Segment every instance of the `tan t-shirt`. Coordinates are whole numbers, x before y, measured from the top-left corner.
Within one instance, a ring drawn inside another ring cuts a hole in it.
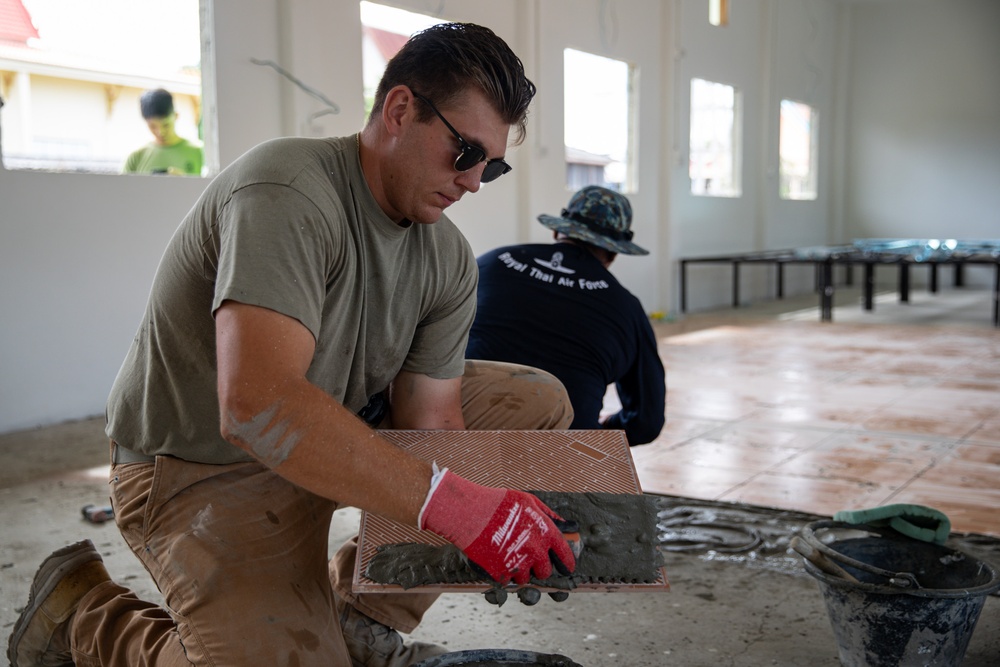
[[[245,154],[213,180],[175,233],[159,265],[143,320],[109,397],[107,434],[126,448],[149,454],[168,454],[192,461],[221,464],[252,458],[220,437],[213,313],[225,299],[265,307],[295,318],[310,330],[317,341],[308,379],[353,411],[358,411],[402,370],[448,379],[463,374],[466,339],[475,311],[477,267],[467,240],[446,216],[434,224],[396,225],[381,211],[363,179],[354,136],[333,139],[284,138],[268,141]]]

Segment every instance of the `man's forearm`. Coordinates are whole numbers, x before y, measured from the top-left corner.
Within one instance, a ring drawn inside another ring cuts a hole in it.
[[[414,457],[387,441],[329,395],[302,379],[282,388],[270,402],[230,410],[222,416],[223,434],[229,441],[249,453],[290,482],[320,496],[415,526],[419,512],[429,488],[431,473],[430,463]]]

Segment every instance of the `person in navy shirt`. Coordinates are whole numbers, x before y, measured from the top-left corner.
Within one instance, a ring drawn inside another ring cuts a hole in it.
[[[645,255],[649,252],[631,241],[632,209],[627,197],[603,187],[588,186],[575,193],[559,217],[541,214],[537,219],[554,232],[555,243],[505,246],[478,256],[477,313],[469,335],[466,357],[530,365],[552,373],[564,383],[576,414],[571,429],[623,429],[631,446],[649,443],[658,436],[665,422],[665,372],[658,353],[655,336],[641,303],[608,270],[618,254]],[[600,416],[607,387],[614,382],[623,408],[601,421]]]

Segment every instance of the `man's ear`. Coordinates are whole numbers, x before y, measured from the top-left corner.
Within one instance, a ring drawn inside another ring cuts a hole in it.
[[[397,136],[410,120],[415,102],[415,97],[407,86],[400,84],[391,89],[386,95],[382,109],[382,119],[388,133],[392,136]]]

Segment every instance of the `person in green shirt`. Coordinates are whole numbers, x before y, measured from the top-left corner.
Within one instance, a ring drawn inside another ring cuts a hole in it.
[[[161,88],[147,91],[140,97],[140,107],[141,113],[154,137],[154,141],[132,152],[126,160],[122,170],[123,173],[136,173],[182,175],[201,175],[203,166],[203,150],[200,143],[190,141],[179,136],[176,131],[175,124],[178,115],[174,108],[172,94]]]

